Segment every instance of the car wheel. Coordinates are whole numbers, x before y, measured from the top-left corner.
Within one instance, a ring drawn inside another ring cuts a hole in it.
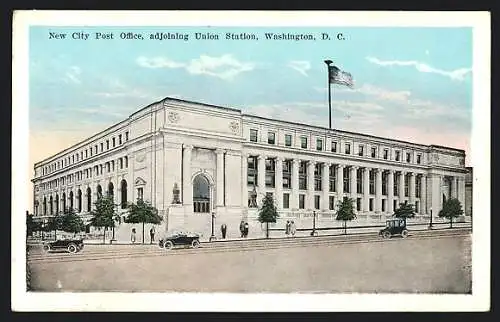
[[[383,237],[383,238],[387,239],[391,237],[391,233],[388,231],[384,231],[382,235]]]
[[[68,252],[72,253],[76,253],[77,251],[77,246],[74,244],[69,244],[67,249],[68,251]]]
[[[160,241],[158,244],[159,248],[164,248],[164,244],[163,241]]]
[[[408,229],[407,231],[406,229],[402,231],[401,236],[404,238],[408,237]]]
[[[50,246],[48,245],[43,245],[42,250],[44,253],[48,253],[50,250]]]
[[[198,248],[200,244],[201,243],[197,240],[193,240],[192,243],[192,247],[194,248]]]
[[[171,250],[173,247],[173,243],[170,241],[166,241],[164,245],[165,250]]]

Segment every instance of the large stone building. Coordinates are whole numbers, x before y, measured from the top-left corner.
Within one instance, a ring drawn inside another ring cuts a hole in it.
[[[280,221],[295,220],[299,227],[309,225],[313,211],[317,213],[319,225],[335,225],[333,213],[339,198],[353,197],[359,223],[385,220],[401,202],[407,201],[415,205],[418,220],[428,220],[432,210],[435,220],[445,198],[456,197],[463,205],[465,200],[465,154],[463,150],[433,145],[426,145],[243,114],[240,110],[169,98],[165,98],[134,113],[126,119],[83,141],[35,164],[34,171],[34,215],[44,218],[71,206],[86,219],[98,196],[107,193],[112,194],[120,213],[125,216],[127,202],[142,198],[151,202],[159,211],[164,220],[161,228],[168,229],[182,227],[209,235],[213,212],[217,225],[227,223],[229,237],[238,235],[240,220],[249,221],[254,232],[260,230],[257,220],[257,209],[264,194],[273,194],[280,214]]]

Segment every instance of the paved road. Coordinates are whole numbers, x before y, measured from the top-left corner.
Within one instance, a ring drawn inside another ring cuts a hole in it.
[[[140,291],[154,292],[160,291],[236,292],[426,292],[466,293],[471,291],[470,233],[445,236],[436,235],[422,238],[393,239],[381,242],[368,242],[308,244],[284,247],[251,249],[244,251],[181,250],[166,255],[152,250],[119,257],[102,258],[94,260],[47,261],[30,260],[33,290],[46,291]]]

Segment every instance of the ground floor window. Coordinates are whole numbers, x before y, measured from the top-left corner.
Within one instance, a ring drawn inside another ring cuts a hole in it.
[[[283,209],[288,209],[289,207],[289,202],[290,194],[288,193],[284,193],[283,196]]]
[[[357,198],[356,204],[356,208],[359,212],[361,209],[361,198]]]
[[[335,208],[335,201],[334,196],[329,196],[329,210],[334,210]]]
[[[305,209],[305,195],[303,194],[299,194],[299,209]]]
[[[373,198],[370,198],[369,201],[369,211],[373,211],[373,200],[374,202]]]
[[[393,200],[393,210],[397,209],[397,200]]]
[[[385,212],[386,210],[386,199],[382,199],[382,212]]]
[[[418,213],[419,211],[419,201],[416,201],[415,204],[415,212]]]
[[[315,206],[314,204],[315,208],[316,209],[320,209],[320,196],[318,195],[313,196],[315,197]]]

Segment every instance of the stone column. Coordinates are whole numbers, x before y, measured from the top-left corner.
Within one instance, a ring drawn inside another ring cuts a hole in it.
[[[382,169],[376,169],[375,194],[375,210],[376,214],[381,212],[382,200]]]
[[[278,210],[282,210],[283,208],[283,163],[284,159],[281,157],[277,157],[275,160],[276,164],[275,169],[275,188],[276,194],[275,198]]]
[[[427,210],[427,182],[426,177],[425,175],[421,175],[421,187],[420,202],[421,200],[420,214],[424,215],[428,213]]]
[[[329,210],[329,172],[330,164],[326,162],[322,164],[322,204],[321,208],[324,212]]]
[[[415,204],[415,174],[413,171],[411,174],[410,172],[409,190],[409,203],[411,204]]]
[[[313,161],[308,161],[307,170],[307,186],[306,209],[314,210],[314,194],[315,176],[314,178],[315,162]]]
[[[336,169],[337,173],[336,176],[337,178],[336,187],[338,199],[336,200],[341,201],[343,200],[343,175],[344,165],[339,164]]]
[[[458,177],[457,180],[457,195],[458,193],[457,199],[459,200],[465,215],[465,177]]]
[[[438,214],[441,209],[441,179],[440,175],[435,174],[431,174],[431,185],[432,189],[431,198],[431,204],[433,215],[433,217],[437,218]]]
[[[369,196],[370,198],[369,189],[369,179],[370,171],[371,169],[367,167],[366,166],[363,172],[363,211],[365,212],[369,212]]]
[[[357,198],[357,173],[358,167],[354,166],[351,166],[350,169],[350,196],[354,201],[356,206]],[[356,207],[353,208],[356,210]]]
[[[387,180],[387,190],[388,188],[387,195],[387,212],[391,215],[394,211],[393,207],[394,193],[394,170],[390,170],[388,171]]]
[[[216,185],[216,206],[219,207],[223,207],[224,205],[224,150],[218,149],[216,151],[216,167],[217,165],[216,172],[216,176],[217,180]]]
[[[399,177],[400,175],[399,188],[399,203],[404,203],[405,195],[405,179],[406,173],[403,171],[401,171]]]
[[[458,178],[454,176],[450,178],[451,190],[451,194],[450,198],[457,198],[458,200],[458,195],[457,184]]]
[[[184,147],[183,160],[183,185],[182,198],[182,202],[184,206],[188,206],[192,205],[192,195],[193,191],[191,177],[192,174],[191,169],[191,157],[193,146],[188,145]]]
[[[249,155],[245,153],[242,156],[241,162],[242,166],[241,165],[242,173],[242,207],[247,209],[248,205],[248,168],[248,159]]]
[[[298,209],[299,207],[299,173],[299,164],[300,160],[296,159],[295,158],[292,162],[292,175],[291,182],[292,186],[291,197],[291,203],[290,208],[293,209]]]

